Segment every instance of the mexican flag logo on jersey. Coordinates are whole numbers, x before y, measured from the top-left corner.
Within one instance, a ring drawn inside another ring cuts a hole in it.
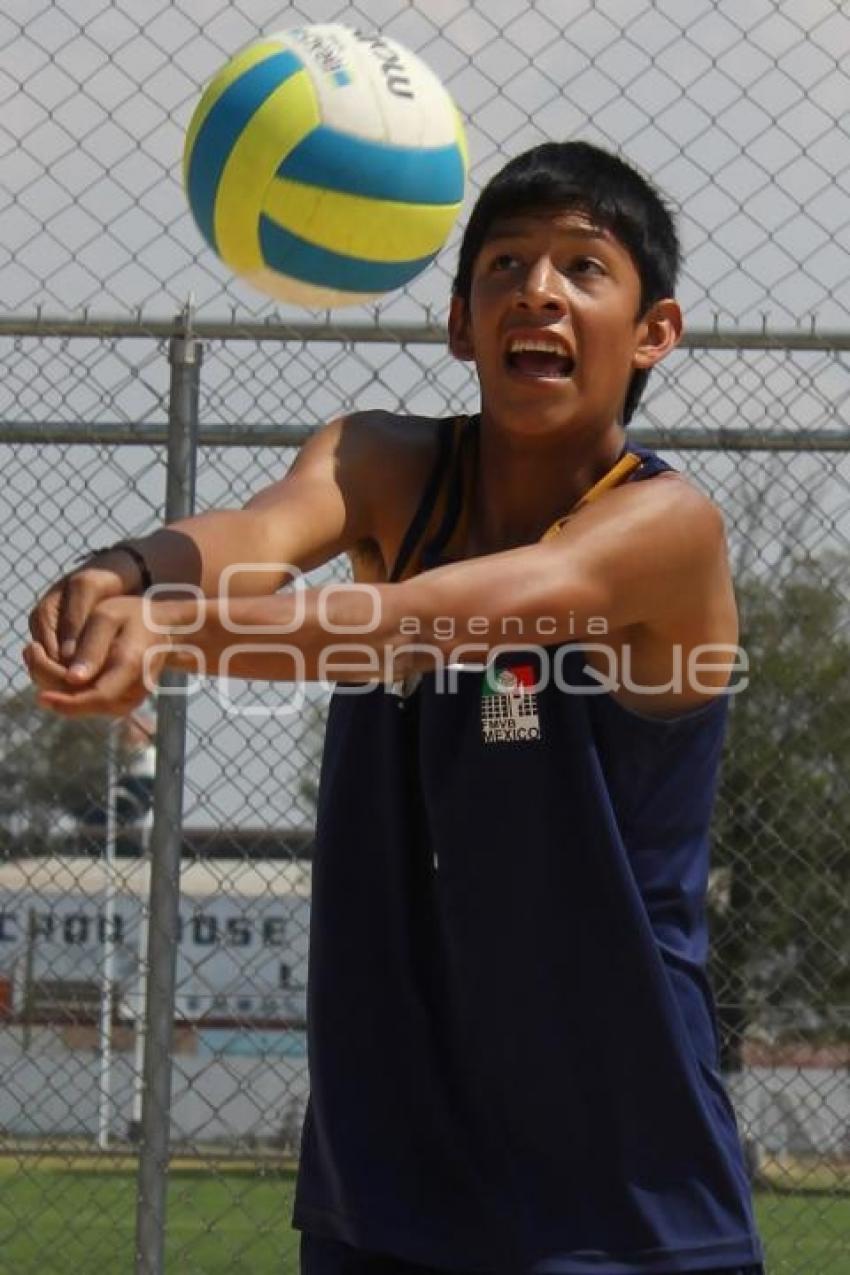
[[[538,741],[541,737],[537,697],[533,690],[535,679],[534,667],[529,664],[513,664],[487,668],[482,681],[481,714],[483,741],[488,744]]]

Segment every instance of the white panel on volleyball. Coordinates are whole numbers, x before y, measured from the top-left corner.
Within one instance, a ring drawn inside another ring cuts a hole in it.
[[[442,84],[429,67],[404,47],[385,37],[375,36],[371,42],[359,42],[357,53],[364,65],[371,65],[371,79],[385,122],[385,139],[397,145],[416,147],[435,147],[451,145],[456,142],[456,121],[451,102]]]
[[[314,89],[319,102],[322,124],[368,140],[383,140],[385,136],[384,117],[374,93],[372,82],[373,68],[362,63],[361,46],[353,31],[336,24],[316,24],[281,34],[310,70]],[[341,76],[347,76],[349,83],[339,83]]]
[[[418,147],[440,147],[454,144],[457,136],[456,118],[449,96],[438,78],[425,63],[395,41],[383,36],[364,33],[362,37],[336,24],[310,26],[309,37],[321,32],[322,44],[312,40],[297,49],[314,70],[314,81],[323,121],[327,126],[364,139],[390,142],[396,145]],[[341,86],[333,76],[338,61],[352,82]]]

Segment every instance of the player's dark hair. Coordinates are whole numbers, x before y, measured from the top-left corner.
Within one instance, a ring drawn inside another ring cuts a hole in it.
[[[674,296],[680,261],[680,247],[674,216],[655,187],[636,170],[613,153],[585,142],[543,143],[509,161],[483,188],[468,221],[462,241],[452,292],[469,303],[474,264],[494,221],[500,216],[544,209],[578,209],[599,227],[609,230],[630,253],[641,282],[640,316],[657,300]],[[639,369],[632,374],[624,405],[624,423],[630,419],[645,388],[650,371]]]

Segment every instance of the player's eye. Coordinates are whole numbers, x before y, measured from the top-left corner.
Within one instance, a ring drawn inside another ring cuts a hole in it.
[[[502,271],[511,269],[518,263],[518,259],[515,254],[507,252],[497,253],[491,260],[490,265],[491,271]]]
[[[568,273],[580,275],[600,275],[605,273],[605,268],[602,262],[597,259],[586,256],[580,256],[573,259],[569,264],[568,269]]]

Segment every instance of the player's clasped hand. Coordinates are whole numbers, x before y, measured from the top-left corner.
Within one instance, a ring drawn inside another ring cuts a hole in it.
[[[50,659],[67,665],[72,661],[78,639],[94,607],[104,599],[135,593],[140,586],[138,567],[125,551],[117,548],[99,552],[87,563],[70,572],[52,585],[38,602],[29,616],[29,628],[33,642],[41,644]]]
[[[124,716],[139,706],[149,694],[165,664],[170,644],[167,633],[152,629],[148,623],[149,609],[142,598],[122,596],[102,600],[90,611],[75,642],[72,660],[66,665],[57,658],[60,649],[46,641],[34,640],[24,649],[23,658],[33,681],[39,689],[38,704],[67,717],[95,715]]]

